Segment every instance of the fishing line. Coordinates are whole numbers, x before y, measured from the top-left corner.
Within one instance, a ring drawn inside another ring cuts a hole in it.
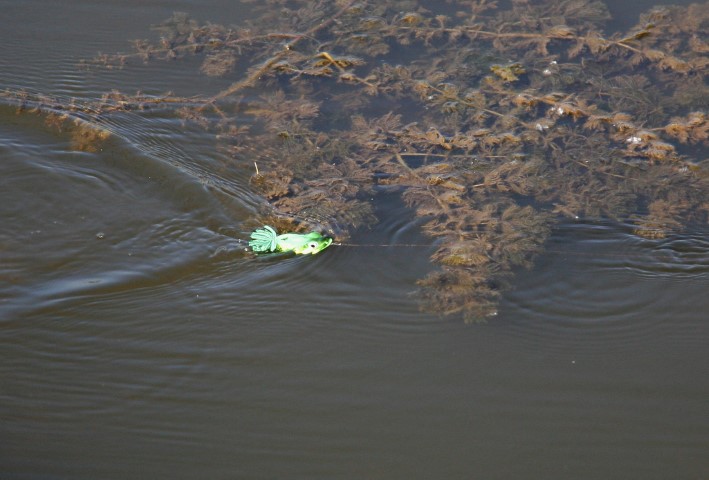
[[[394,247],[399,248],[399,247],[410,248],[434,248],[436,245],[428,244],[361,244],[339,243],[333,243],[332,246],[357,247],[373,248],[377,247],[384,248]]]
[[[535,253],[535,256],[542,256],[546,254],[566,254],[585,257],[593,257],[618,258],[633,259],[644,258],[651,255],[665,254],[671,252],[679,254],[683,253],[675,250],[659,249],[654,249],[646,254],[634,253],[623,254],[621,253],[602,253],[580,252],[572,250],[544,249]],[[433,244],[362,244],[340,243],[333,243],[332,246],[371,248],[424,248],[433,249],[437,246]],[[708,250],[706,259],[709,263],[709,252]],[[683,252],[689,254],[694,252]]]

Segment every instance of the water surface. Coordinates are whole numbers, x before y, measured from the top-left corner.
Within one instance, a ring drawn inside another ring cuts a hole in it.
[[[417,280],[429,272],[432,247],[334,247],[309,258],[253,258],[243,254],[243,240],[262,200],[249,189],[250,164],[223,168],[226,161],[207,132],[186,127],[169,111],[117,115],[101,120],[114,134],[99,152],[75,151],[69,135],[48,128],[40,115],[19,115],[6,103],[0,109],[0,475],[1,479],[190,478],[644,478],[706,478],[709,471],[708,352],[709,243],[706,228],[696,227],[660,241],[638,239],[627,224],[583,219],[558,225],[533,269],[519,272],[495,316],[482,325],[420,313],[413,291]],[[0,31],[1,87],[92,100],[113,89],[185,95],[220,92],[230,80],[201,77],[196,70],[157,62],[120,71],[82,71],[78,61],[102,52],[127,51],[129,39],[150,36],[149,28],[179,9],[201,19],[237,24],[249,15],[248,7],[224,0],[163,2],[0,0],[4,28]],[[394,199],[382,198],[377,226],[354,235],[353,244],[428,244],[406,208]],[[610,5],[620,29],[628,27],[649,2]]]

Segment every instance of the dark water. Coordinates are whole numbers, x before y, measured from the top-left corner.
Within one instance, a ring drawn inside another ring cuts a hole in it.
[[[255,259],[243,256],[237,239],[248,236],[247,222],[261,201],[248,189],[249,165],[225,170],[212,138],[198,129],[185,129],[168,113],[115,116],[104,121],[115,134],[99,153],[74,152],[69,137],[45,127],[41,116],[15,114],[14,106],[2,105],[0,114],[0,479],[209,478],[370,478],[709,479],[709,321],[709,242],[706,229],[697,228],[661,241],[639,240],[625,224],[580,222],[559,225],[533,270],[520,272],[493,320],[479,326],[419,313],[412,286],[429,271],[429,249],[333,247],[313,258]],[[177,10],[220,23],[238,23],[249,10],[231,1],[0,1],[0,87],[94,100],[109,89],[186,95],[221,91],[230,81],[202,77],[194,70],[157,62],[120,71],[81,71],[76,63],[99,52],[127,51],[129,39],[150,36],[149,27]],[[405,209],[394,202],[381,204],[381,223],[353,241],[384,244],[425,242]],[[611,7],[625,29],[650,3],[630,2]]]

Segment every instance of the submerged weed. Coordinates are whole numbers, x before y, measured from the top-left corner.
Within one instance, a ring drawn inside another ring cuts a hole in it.
[[[204,74],[234,78],[232,85],[215,95],[186,99],[168,95],[155,98],[111,92],[89,109],[100,113],[175,105],[179,116],[214,132],[220,147],[229,152],[235,165],[259,165],[250,185],[272,206],[264,212],[271,226],[281,221],[290,229],[324,228],[341,238],[374,220],[371,198],[381,189],[399,191],[414,215],[425,218],[423,230],[437,242],[431,261],[439,267],[419,282],[424,308],[443,315],[461,313],[469,320],[494,314],[499,297],[517,267],[530,267],[556,221],[563,217],[604,217],[636,221],[636,234],[657,239],[694,221],[706,224],[709,218],[709,180],[706,150],[709,139],[707,115],[709,48],[701,32],[709,31],[709,3],[653,8],[629,32],[605,33],[602,25],[610,17],[604,3],[592,0],[514,1],[506,10],[487,0],[432,2],[417,0],[312,2],[304,0],[273,0],[265,3],[243,0],[259,14],[251,24],[230,27],[209,23],[201,24],[180,13],[154,29],[161,34],[158,42],[136,41],[134,53],[98,56],[92,65],[126,69],[132,63],[201,55]],[[246,105],[241,94],[256,87],[261,99]],[[47,100],[50,123],[66,109]],[[251,116],[254,122],[244,127],[242,116]]]

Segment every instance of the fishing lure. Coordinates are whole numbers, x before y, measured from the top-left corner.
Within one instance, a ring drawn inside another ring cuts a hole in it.
[[[328,247],[333,242],[332,238],[324,236],[317,232],[312,232],[305,234],[289,233],[278,235],[276,231],[270,226],[264,226],[251,233],[251,238],[249,245],[255,253],[282,252],[293,252],[296,254],[316,254]]]

